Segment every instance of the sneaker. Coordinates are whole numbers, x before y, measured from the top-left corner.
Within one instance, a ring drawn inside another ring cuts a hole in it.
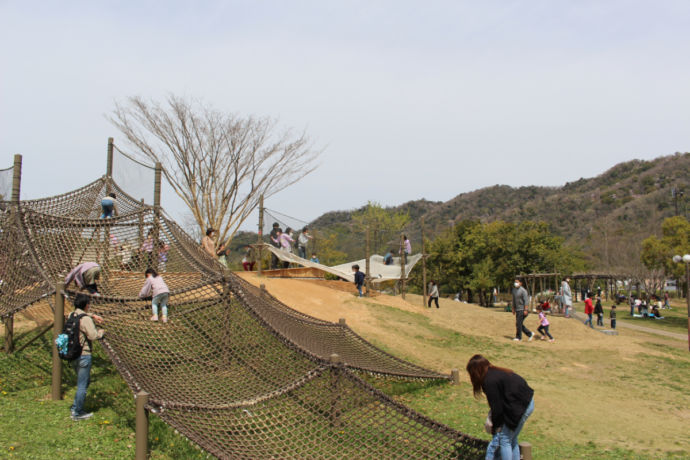
[[[167,323],[168,319],[167,316],[163,316],[162,318],[162,322]]]
[[[528,340],[530,343],[533,339],[535,335],[536,334],[532,333],[529,338]]]
[[[520,342],[521,340],[521,339],[516,337],[516,338],[511,339],[514,341],[516,341]]]
[[[151,315],[153,316],[149,319],[152,321],[158,321],[158,315]]]
[[[549,342],[551,343],[555,342],[555,339],[550,339]]]
[[[78,421],[90,419],[93,415],[93,413],[89,413],[83,412],[80,414],[76,415],[72,415],[71,418],[74,421]]]

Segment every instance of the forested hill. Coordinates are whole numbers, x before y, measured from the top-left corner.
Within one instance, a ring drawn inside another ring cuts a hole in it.
[[[673,187],[690,194],[690,153],[679,153],[649,161],[635,160],[619,164],[596,177],[578,180],[559,187],[547,187],[531,186],[515,188],[503,185],[497,185],[461,194],[445,202],[432,202],[424,199],[410,202],[388,209],[408,212],[411,218],[410,223],[405,230],[413,242],[415,251],[419,250],[421,217],[424,218],[427,236],[432,238],[446,229],[453,223],[465,219],[478,219],[482,221],[503,220],[507,221],[534,220],[548,222],[554,232],[564,237],[568,244],[581,249],[592,257],[593,265],[610,265],[611,248],[620,246],[620,240],[641,238],[658,232],[662,218],[674,215],[675,209],[672,193]],[[314,220],[312,227],[326,233],[334,231],[337,235],[337,247],[353,257],[364,255],[363,232],[353,226],[351,219],[354,211],[331,211]],[[679,214],[690,212],[686,196],[678,199]]]

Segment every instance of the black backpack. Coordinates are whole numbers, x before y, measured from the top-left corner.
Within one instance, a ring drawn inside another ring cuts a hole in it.
[[[56,339],[56,344],[58,348],[58,353],[61,358],[69,361],[80,357],[82,352],[82,346],[80,340],[80,332],[79,327],[81,318],[88,315],[84,314],[77,315],[73,312],[68,317],[64,325],[62,334]]]

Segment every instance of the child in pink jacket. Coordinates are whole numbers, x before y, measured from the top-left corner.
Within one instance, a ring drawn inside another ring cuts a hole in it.
[[[554,342],[555,340],[549,332],[549,328],[550,324],[540,304],[537,308],[539,319],[539,326],[537,330],[541,335],[541,340],[545,340],[545,336],[549,336],[549,342]]]
[[[161,306],[162,318],[163,323],[167,322],[168,316],[168,310],[167,306],[169,298],[169,289],[162,277],[152,268],[149,268],[145,271],[146,281],[139,294],[140,298],[152,297],[152,314],[151,321],[158,321],[158,314],[159,308]]]

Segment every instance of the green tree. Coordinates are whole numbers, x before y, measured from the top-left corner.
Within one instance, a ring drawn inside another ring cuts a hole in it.
[[[683,279],[685,271],[684,265],[672,261],[673,255],[682,255],[690,253],[690,222],[685,218],[681,216],[676,216],[665,219],[662,224],[662,237],[651,236],[642,241],[641,262],[649,269],[663,269],[666,276],[672,277],[676,279]]]
[[[370,234],[371,248],[374,253],[385,252],[386,244],[397,247],[399,234],[410,219],[409,213],[398,212],[383,208],[378,202],[369,201],[367,205],[363,210],[353,213],[352,218],[352,223],[361,228],[364,233],[369,226]]]

